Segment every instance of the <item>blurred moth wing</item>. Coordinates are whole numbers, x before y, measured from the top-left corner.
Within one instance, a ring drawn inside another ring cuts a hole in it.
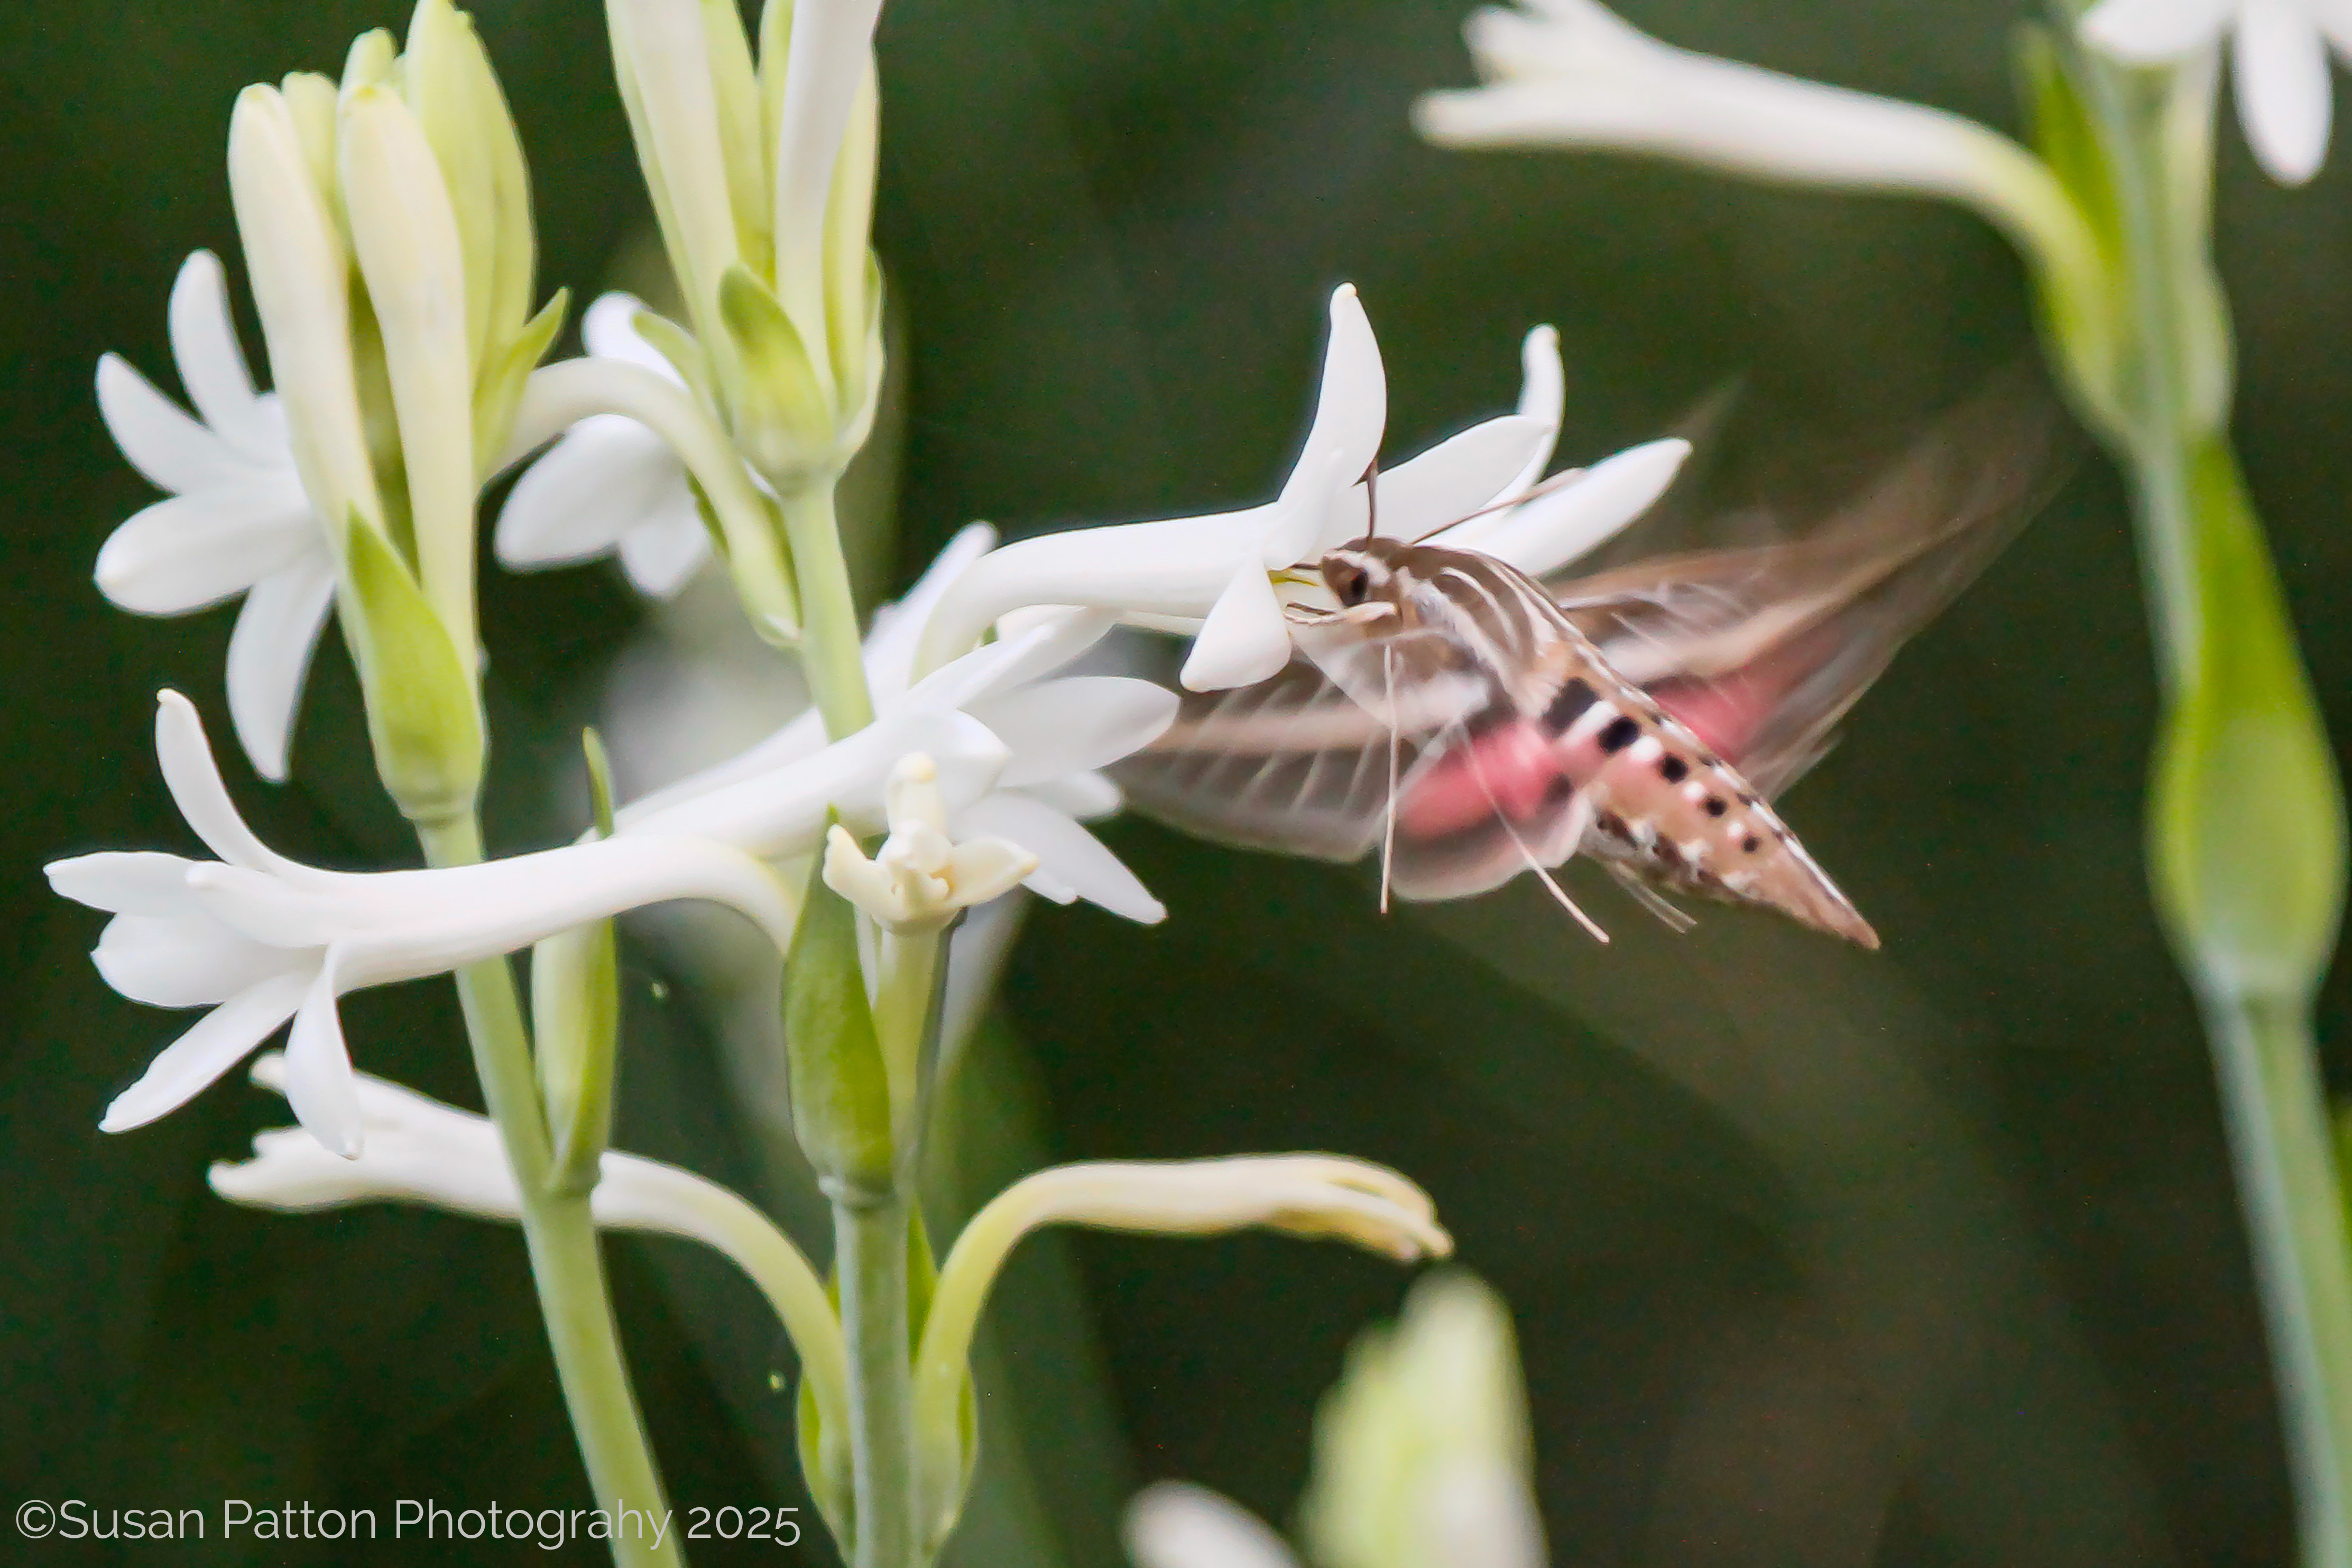
[[[1664,553],[1602,573],[1540,584],[1484,553],[1367,537],[1329,552],[1316,565],[1339,610],[1294,612],[1295,658],[1273,679],[1236,690],[1186,695],[1171,730],[1116,771],[1135,809],[1217,841],[1345,862],[1381,852],[1384,892],[1416,900],[1465,897],[1587,853],[1665,920],[1688,924],[1662,892],[1771,907],[1807,925],[1874,948],[1878,938],[1767,804],[1825,752],[1836,723],[1906,640],[1966,585],[2026,519],[2047,480],[2047,416],[2006,395],[1965,405],[1852,502],[1801,537],[1761,545]]]

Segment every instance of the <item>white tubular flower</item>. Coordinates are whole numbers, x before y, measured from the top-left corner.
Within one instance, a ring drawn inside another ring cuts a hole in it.
[[[989,546],[991,531],[976,525],[961,532],[905,599],[877,615],[864,654],[878,719],[874,725],[828,747],[821,716],[812,710],[745,753],[624,807],[615,820],[622,835],[675,831],[711,837],[766,854],[780,854],[824,832],[824,805],[837,807],[855,833],[881,832],[890,826],[881,784],[902,756],[921,752],[932,762],[950,839],[1002,838],[1036,858],[1024,885],[1058,903],[1082,898],[1118,915],[1147,923],[1164,919],[1165,908],[1082,824],[1117,811],[1120,794],[1098,770],[1146,745],[1174,719],[1175,697],[1150,682],[1110,677],[1053,677],[1108,630],[1108,616],[1057,614],[1022,635],[982,647],[918,681],[909,681],[917,638],[948,584]]]
[[[2075,206],[2045,165],[2016,142],[1969,119],[1926,106],[1846,89],[1671,47],[1632,27],[1594,0],[1528,0],[1524,9],[1479,10],[1466,26],[1470,49],[1486,86],[1430,95],[1416,106],[1416,126],[1433,143],[1463,147],[1580,145],[1676,158],[1762,179],[1942,197],[1972,206],[2078,289],[2092,287],[2098,272],[2097,245]]]
[[[1532,1445],[1508,1310],[1489,1289],[1465,1274],[1428,1278],[1416,1285],[1397,1324],[1363,1334],[1351,1352],[1346,1373],[1318,1415],[1313,1482],[1300,1507],[1307,1545],[1324,1568],[1542,1568],[1546,1551],[1531,1489]]]
[[[2352,7],[2335,0],[2102,0],[2083,16],[2078,27],[2084,39],[2128,65],[2153,65],[2176,61],[2215,48],[2225,31],[2231,33],[2233,84],[2242,127],[2250,147],[2266,173],[2281,185],[2301,185],[2323,165],[2330,132],[2333,93],[2328,49],[2352,59]]]
[[[60,895],[114,915],[92,956],[103,978],[121,994],[153,1006],[212,1008],[108,1108],[101,1128],[118,1132],[150,1121],[183,1105],[291,1018],[287,1090],[299,1117],[325,1147],[350,1157],[362,1150],[361,1122],[336,999],[350,990],[444,973],[640,905],[676,899],[705,899],[736,907],[782,942],[790,939],[793,901],[763,864],[728,845],[685,837],[614,838],[477,865],[437,869],[351,874],[313,868],[276,855],[247,827],[224,786],[193,705],[169,690],[159,699],[157,749],[168,786],[186,822],[219,859],[203,862],[164,853],[99,853],[55,862],[46,871]]]
[[[152,616],[179,616],[245,594],[227,654],[227,697],[236,739],[258,773],[274,782],[285,779],[291,725],[307,668],[335,593],[335,560],[301,483],[277,396],[256,392],[235,335],[221,263],[207,251],[189,256],[172,290],[168,317],[173,360],[197,416],[192,418],[116,354],[100,359],[97,378],[98,403],[110,434],[139,473],[172,497],[148,507],[117,528],[99,554],[95,579],[109,599],[126,611]]]
[[[865,857],[853,835],[836,823],[829,831],[823,872],[826,885],[893,931],[905,934],[940,930],[965,908],[991,901],[1012,890],[1039,868],[1037,857],[1002,838],[983,835],[959,842],[951,837],[935,763],[920,753],[911,753],[896,764],[885,794],[889,836],[872,860]]]
[[[337,1158],[299,1128],[272,1129],[256,1136],[252,1159],[212,1165],[209,1183],[221,1198],[248,1207],[299,1213],[372,1202],[413,1203],[489,1220],[516,1222],[521,1214],[517,1185],[493,1122],[363,1073],[353,1078],[354,1101],[365,1135],[364,1151],[354,1159]],[[703,1242],[735,1261],[768,1300],[791,1336],[824,1425],[845,1431],[847,1416],[844,1339],[822,1281],[794,1245],[739,1195],[686,1170],[638,1156],[606,1151],[590,1199],[593,1216],[601,1227],[668,1235]],[[272,1052],[255,1061],[253,1080],[284,1095],[292,1071],[285,1057]]]
[[[1124,1522],[1125,1547],[1136,1568],[1295,1568],[1297,1560],[1278,1535],[1254,1514],[1208,1489],[1182,1482],[1162,1481],[1145,1488],[1130,1501]]]
[[[1556,337],[1546,328],[1529,335],[1521,411],[1479,424],[1391,470],[1370,475],[1385,424],[1385,384],[1376,340],[1353,288],[1343,285],[1330,301],[1330,334],[1314,424],[1280,497],[1266,505],[1219,515],[1071,531],[1015,542],[980,559],[947,589],[922,635],[918,668],[932,666],[975,642],[1000,616],[1034,605],[1084,605],[1112,611],[1139,624],[1196,634],[1180,679],[1188,689],[1207,690],[1246,684],[1276,672],[1290,656],[1286,574],[1375,526],[1385,536],[1449,542],[1448,525],[1472,520],[1480,533],[1552,565],[1564,540],[1580,551],[1629,521],[1654,500],[1688,448],[1681,442],[1654,443],[1633,453],[1599,486],[1574,479],[1538,499],[1511,528],[1484,512],[1522,496],[1548,458],[1559,424],[1559,378]],[[1657,487],[1638,496],[1635,478]]]
[[[990,1289],[1014,1246],[1029,1233],[1048,1225],[1075,1225],[1139,1234],[1211,1236],[1259,1226],[1305,1237],[1339,1239],[1405,1263],[1450,1254],[1453,1245],[1426,1194],[1399,1173],[1365,1162],[1318,1153],[1155,1163],[1097,1163],[1059,1166],[1031,1174],[999,1194],[965,1225],[940,1268],[915,1359],[915,1420],[921,1499],[929,1513],[923,1522],[931,1541],[942,1536],[960,1500],[964,1450],[960,1413],[972,1338]]]
[[[670,599],[711,556],[709,535],[697,507],[684,464],[663,438],[633,417],[600,413],[574,425],[518,479],[504,506],[493,538],[497,558],[509,569],[527,570],[568,564],[614,552],[633,586],[650,597]],[[607,293],[583,314],[583,335],[588,358],[634,365],[684,387],[675,369],[636,330],[642,302],[625,293]]]

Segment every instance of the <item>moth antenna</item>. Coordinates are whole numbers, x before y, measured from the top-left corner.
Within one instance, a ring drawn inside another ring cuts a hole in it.
[[[1410,542],[1419,544],[1463,522],[1516,508],[1556,490],[1583,475],[1588,470],[1580,468],[1564,470],[1532,486],[1519,495],[1495,502],[1440,524]]]
[[[1378,536],[1377,510],[1377,480],[1380,473],[1377,457],[1368,466],[1360,480],[1367,489],[1368,515],[1366,538]]]
[[[1381,647],[1388,727],[1388,774],[1382,847],[1380,912],[1386,917],[1390,908],[1400,765],[1400,736],[1394,678],[1394,646],[1384,641]]]
[[[1486,781],[1484,768],[1473,751],[1467,770],[1495,811],[1496,818],[1517,850],[1527,868],[1532,871],[1549,893],[1595,940],[1606,945],[1612,940],[1606,931],[1575,902],[1549,870],[1538,859],[1506,814]],[[1578,828],[1574,837],[1580,840],[1592,810],[1589,797],[1578,790],[1570,807],[1571,824]],[[1457,719],[1451,726],[1465,742],[1469,739],[1465,726]]]

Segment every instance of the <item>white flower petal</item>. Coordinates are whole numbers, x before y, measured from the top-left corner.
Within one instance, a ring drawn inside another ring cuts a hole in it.
[[[158,692],[157,752],[166,784],[184,818],[204,842],[226,864],[279,875],[305,870],[268,848],[242,821],[220,776],[199,715],[192,703],[178,692],[168,689]]]
[[[176,1008],[218,1004],[272,976],[289,972],[289,963],[309,967],[300,956],[264,947],[214,921],[194,914],[155,915],[122,914],[110,921],[90,957],[103,978],[119,994],[148,1005]]]
[[[1281,604],[1264,568],[1254,561],[1245,561],[1216,599],[1180,672],[1180,680],[1188,690],[1203,691],[1245,686],[1271,677],[1287,663],[1290,653],[1289,631]]]
[[[914,668],[928,674],[971,650],[1002,616],[1038,605],[1094,606],[1129,615],[1201,615],[1215,598],[1243,562],[1263,570],[1260,552],[1281,502],[1237,512],[1060,531],[1014,542],[982,555],[950,583],[925,623]]]
[[[1167,910],[1114,855],[1081,826],[1039,800],[1022,795],[1001,793],[991,795],[958,814],[954,826],[960,836],[991,835],[1005,838],[1038,858],[1040,873],[1030,880],[1037,891],[1056,883],[1112,913],[1149,925],[1165,919]]]
[[[322,548],[255,584],[239,613],[229,644],[226,665],[226,694],[235,733],[257,773],[280,784],[287,778],[290,733],[309,665],[334,595],[337,571],[332,557]]]
[[[592,356],[621,360],[661,374],[675,383],[679,377],[668,359],[638,333],[635,319],[646,308],[641,300],[626,292],[612,291],[598,297],[582,315],[583,343]]]
[[[1079,773],[1045,781],[1022,788],[1017,793],[1035,798],[1065,815],[1082,822],[1102,818],[1115,814],[1124,805],[1124,796],[1117,784],[1101,773]]]
[[[1335,290],[1329,304],[1330,330],[1315,416],[1299,458],[1281,498],[1286,504],[1307,499],[1327,483],[1326,469],[1338,471],[1340,483],[1350,483],[1364,474],[1377,457],[1385,424],[1385,380],[1377,341],[1353,285],[1346,284]]]
[[[196,411],[205,425],[237,455],[257,465],[285,464],[289,458],[280,425],[263,412],[236,335],[222,265],[211,252],[200,250],[190,254],[174,282],[168,307],[169,331],[176,367]]]
[[[1543,421],[1551,432],[1505,493],[1506,498],[1519,496],[1539,480],[1551,457],[1564,415],[1564,374],[1556,329],[1542,324],[1529,331],[1522,344],[1523,387],[1517,412],[1522,416]]]
[[[102,419],[128,461],[156,488],[178,495],[251,477],[250,470],[221,439],[164,395],[118,354],[109,353],[100,360],[95,384]]]
[[[520,477],[502,509],[493,539],[498,560],[512,570],[557,565],[586,559],[612,549],[630,528],[683,506],[690,515],[694,509],[682,465],[660,437],[635,420],[617,415],[598,415],[578,423]]]
[[[262,982],[215,1007],[155,1058],[141,1079],[111,1101],[100,1123],[101,1131],[118,1133],[150,1122],[179,1108],[204,1089],[293,1016],[303,996],[310,976],[299,973],[279,975]]]
[[[995,546],[996,530],[984,523],[972,523],[959,531],[900,599],[877,610],[864,647],[864,658],[869,685],[877,702],[885,702],[906,691],[912,682],[914,660],[930,612],[964,571]]]
[[[2078,27],[2084,39],[2108,54],[2135,64],[2170,60],[2216,42],[2238,0],[2102,0],[2083,16]]]
[[[2313,177],[2325,160],[2332,110],[2333,90],[2325,43],[2310,12],[2295,0],[2242,0],[2232,51],[2233,88],[2245,136],[2258,161],[2273,180],[2284,185],[2300,185]]]
[[[329,1152],[356,1159],[362,1148],[362,1122],[354,1075],[340,1024],[336,982],[338,953],[331,947],[296,1012],[287,1050],[286,1096],[299,1121]]]
[[[193,863],[179,856],[150,851],[130,852],[109,851],[50,862],[44,869],[54,892],[77,902],[111,913],[163,916],[179,914],[190,907],[185,875]]]
[[[709,533],[681,483],[677,506],[657,512],[620,534],[617,552],[624,570],[634,586],[646,596],[666,600],[675,596],[713,553]]]
[[[1145,1488],[1130,1502],[1124,1524],[1125,1546],[1137,1568],[1297,1568],[1297,1562],[1278,1535],[1255,1515],[1212,1490],[1187,1483],[1164,1481]]]
[[[1117,677],[1076,677],[1052,680],[1003,696],[970,704],[966,710],[994,732],[1013,754],[998,782],[1003,787],[1017,787],[1102,767],[1139,751],[1161,733],[1174,719],[1179,701],[1174,694],[1149,681]]]
[[[289,471],[258,475],[155,502],[118,526],[100,552],[94,575],[100,589],[117,606],[142,615],[177,615],[205,607],[247,589],[267,574],[284,569],[310,551],[323,549],[325,543],[296,478]]]
[[[1516,415],[1485,421],[1445,440],[1394,469],[1379,475],[1374,487],[1377,500],[1376,531],[1387,538],[1414,540],[1463,520],[1513,491],[1531,463],[1539,468],[1549,456],[1557,424]]]
[[[1692,448],[1686,440],[1672,437],[1643,444],[1610,457],[1549,493],[1541,494],[1506,513],[1475,520],[1440,537],[1438,543],[1474,548],[1495,555],[1531,575],[1543,576],[1594,549],[1648,510],[1668,488]]]

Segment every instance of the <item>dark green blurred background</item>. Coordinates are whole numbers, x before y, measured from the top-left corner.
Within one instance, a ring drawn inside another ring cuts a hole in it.
[[[1391,1163],[1417,1177],[1518,1316],[1554,1559],[1562,1564],[2269,1564],[2289,1560],[2288,1506],[2252,1294],[2199,1031],[2144,904],[2137,814],[2153,701],[2126,521],[2112,475],[2087,459],[2030,531],[1860,706],[1841,750],[1788,798],[1788,816],[1889,940],[1872,955],[1727,912],[1675,939],[1597,887],[1616,945],[1599,950],[1527,889],[1381,921],[1360,876],[1211,850],[1138,825],[1114,837],[1173,912],[1157,931],[1047,908],[1032,917],[965,1095],[954,1183],[962,1202],[1043,1160],[1327,1147]],[[1569,367],[1568,461],[1648,437],[1729,375],[1745,378],[1728,447],[1800,500],[1849,478],[2028,346],[2013,260],[1971,220],[1913,204],[1759,191],[1654,165],[1566,155],[1438,154],[1407,134],[1412,96],[1466,78],[1454,0],[891,0],[882,27],[886,146],[878,237],[908,333],[900,575],[974,516],[1015,531],[1243,502],[1277,484],[1305,416],[1329,286],[1360,285],[1387,355],[1396,453],[1508,404],[1524,328],[1558,322]],[[112,613],[88,580],[106,531],[150,498],[100,427],[89,377],[110,347],[168,384],[164,295],[186,250],[234,247],[220,155],[234,90],[295,68],[334,69],[354,31],[404,17],[356,1],[8,7],[0,21],[1,317],[10,446],[1,841],[11,1025],[0,1051],[0,1498],[213,1509],[220,1498],[585,1504],[514,1236],[444,1216],[374,1210],[299,1221],[229,1210],[201,1176],[283,1110],[232,1082],[141,1133],[101,1138],[98,1112],[180,1024],[108,994],[83,958],[101,922],[45,892],[40,863],[94,847],[189,847],[152,767],[150,694],[173,683],[216,716],[227,614],[155,623]],[[1181,1245],[1088,1237],[1029,1252],[1007,1281],[988,1353],[990,1464],[966,1563],[1114,1564],[1116,1505],[1142,1479],[1194,1478],[1281,1520],[1303,1482],[1313,1405],[1359,1326],[1392,1310],[1406,1280],[1356,1254],[1261,1238]],[[2346,406],[2352,389],[2352,152],[2301,193],[2266,185],[2226,133],[2219,223],[2242,335],[2241,438],[2334,725],[2349,735]],[[677,1501],[794,1501],[777,1340],[747,1289],[680,1244],[613,1249],[632,1356]],[[2006,35],[2026,8],[1989,0],[1644,0],[1630,17],[1675,41],[2013,123]],[[534,165],[548,283],[598,289],[644,221],[595,5],[488,0],[477,8]],[[530,775],[568,754],[566,709],[629,635],[637,611],[608,568],[487,583],[507,846],[549,841]],[[369,792],[348,668],[331,647],[314,679],[287,790],[231,775],[257,824],[290,853],[357,867],[402,858],[397,822]],[[686,1001],[635,1004],[623,1142],[757,1188],[746,1118],[726,1103],[705,1017]],[[346,1005],[360,1065],[470,1102],[453,1008],[423,984]],[[126,1547],[125,1561],[524,1561],[535,1547],[225,1550]],[[698,1562],[827,1556],[703,1549]],[[2340,980],[2320,1026],[2341,1049]]]

